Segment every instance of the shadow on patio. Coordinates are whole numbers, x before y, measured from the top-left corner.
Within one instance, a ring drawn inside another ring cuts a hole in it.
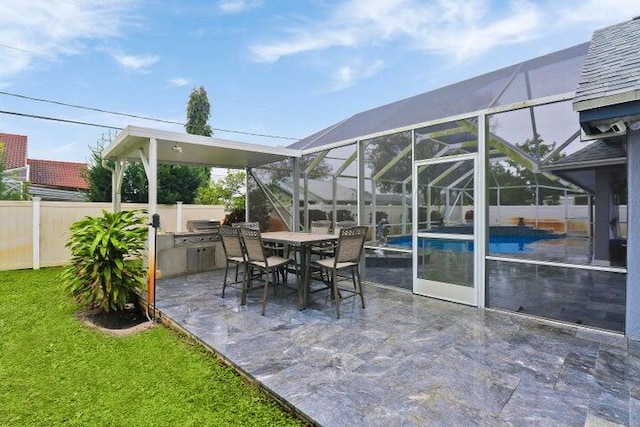
[[[357,299],[349,299],[341,305],[341,319],[336,319],[333,307],[321,292],[314,295],[309,309],[297,311],[297,295],[282,287],[268,300],[266,316],[260,316],[261,291],[250,293],[247,306],[239,306],[239,290],[230,287],[222,300],[222,270],[210,272],[160,280],[157,285],[157,305],[163,316],[202,342],[305,418],[322,426],[456,425],[578,426],[591,425],[640,425],[640,344],[626,341],[623,336],[567,326],[559,326],[514,315],[453,304],[369,284],[365,287],[366,309],[361,309]]]

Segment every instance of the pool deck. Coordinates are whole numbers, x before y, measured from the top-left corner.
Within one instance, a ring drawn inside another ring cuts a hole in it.
[[[217,271],[158,280],[156,300],[162,318],[197,339],[312,424],[327,426],[640,426],[640,343],[627,340],[621,335],[550,323],[512,314],[469,307],[418,296],[405,291],[370,285],[365,287],[366,309],[361,308],[354,298],[341,305],[341,319],[335,319],[334,308],[322,293],[315,294],[310,307],[302,312],[296,309],[296,295],[283,287],[269,297],[266,316],[260,316],[261,292],[250,293],[247,306],[239,306],[239,291],[228,288],[225,299],[221,299],[222,271]]]

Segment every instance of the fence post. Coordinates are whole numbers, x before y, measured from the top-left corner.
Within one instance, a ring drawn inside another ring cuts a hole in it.
[[[177,201],[176,204],[176,232],[181,232],[182,230],[182,210],[183,202],[181,201]]]
[[[40,204],[41,198],[35,196],[32,201],[33,227],[33,238],[32,245],[33,259],[33,263],[32,268],[35,270],[39,270],[40,266]]]

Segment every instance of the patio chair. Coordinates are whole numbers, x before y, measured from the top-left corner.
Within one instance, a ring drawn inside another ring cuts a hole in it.
[[[262,315],[265,315],[269,283],[272,281],[274,288],[277,283],[277,273],[289,264],[296,264],[294,259],[274,255],[268,256],[267,252],[270,248],[264,246],[260,231],[248,228],[240,228],[240,234],[242,238],[247,258],[247,269],[245,272],[246,279],[244,284],[241,302],[242,305],[246,304],[246,296],[249,289],[252,278],[250,269],[256,268],[265,273],[264,278],[264,288],[262,306]],[[299,275],[296,269],[296,273],[299,281]]]
[[[316,260],[314,262],[314,266],[330,273],[330,279],[326,284],[330,287],[332,300],[335,304],[336,308],[336,316],[340,319],[340,305],[341,301],[347,298],[358,295],[360,296],[362,307],[364,310],[365,306],[363,291],[359,269],[364,243],[367,231],[367,226],[355,226],[357,227],[343,228],[340,231],[339,238],[336,247],[336,252],[334,257]],[[349,278],[344,276],[339,276],[339,271],[350,269],[353,285],[353,289],[338,286],[340,279]]]
[[[232,224],[232,227],[237,228],[247,228],[251,229],[258,230],[260,229],[260,225],[259,222],[237,222]]]
[[[357,222],[350,220],[346,220],[344,221],[340,221],[336,222],[333,232],[335,234],[339,234],[341,229],[345,228],[349,228],[357,226]]]
[[[222,245],[225,253],[226,263],[223,283],[222,298],[224,298],[226,286],[231,285],[227,283],[228,273],[230,264],[235,264],[235,281],[231,284],[238,284],[239,267],[246,264],[246,257],[244,249],[242,245],[242,239],[240,235],[240,229],[226,226],[221,226],[219,229]],[[242,289],[244,289],[244,284],[245,278],[243,275],[243,285]]]

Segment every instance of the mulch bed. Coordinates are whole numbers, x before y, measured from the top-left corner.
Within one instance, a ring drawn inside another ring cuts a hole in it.
[[[91,327],[112,335],[122,336],[145,330],[153,326],[154,322],[148,319],[145,313],[135,304],[128,304],[124,311],[113,311],[107,312],[97,309],[80,311],[77,315],[82,322]]]

